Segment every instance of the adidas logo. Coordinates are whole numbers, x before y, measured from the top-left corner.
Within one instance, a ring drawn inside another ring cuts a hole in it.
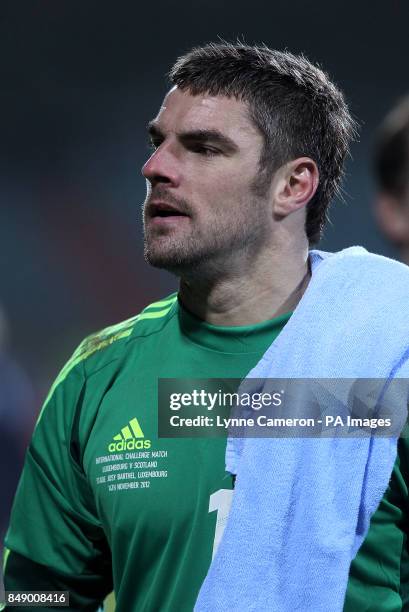
[[[128,450],[143,449],[149,449],[151,446],[151,441],[146,439],[137,419],[134,418],[130,420],[128,425],[121,429],[121,432],[113,437],[113,441],[108,446],[108,451],[112,453],[113,452]]]

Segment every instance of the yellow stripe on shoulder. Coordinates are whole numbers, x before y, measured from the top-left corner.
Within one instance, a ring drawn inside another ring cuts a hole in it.
[[[135,323],[140,315],[137,315],[119,323],[108,327],[96,333],[91,335],[84,339],[64,366],[53,383],[45,400],[37,419],[36,426],[39,424],[44,411],[50,400],[55,390],[66,378],[70,372],[77,364],[86,359],[96,352],[112,344],[118,340],[125,338],[131,335]]]
[[[107,347],[117,341],[130,336],[136,323],[145,319],[154,319],[166,316],[172,308],[177,298],[177,293],[166,300],[162,300],[153,303],[148,306],[139,314],[117,324],[107,327],[96,333],[91,335],[84,339],[64,366],[58,375],[51,387],[42,407],[37,420],[36,427],[40,421],[45,408],[49,402],[55,390],[66,378],[70,372],[77,364],[86,359],[96,352]]]
[[[10,550],[6,547],[4,547],[3,558],[3,575],[4,575],[6,568],[7,562],[10,552]]]
[[[138,315],[136,319],[138,322],[142,320],[162,318],[168,314],[177,300],[177,294],[173,294],[173,295],[166,299],[155,302],[149,305]]]
[[[42,407],[37,420],[36,427],[39,423],[43,413],[55,390],[66,378],[70,372],[76,365],[89,357],[96,352],[108,346],[118,340],[127,337],[131,335],[133,328],[133,322],[128,328],[121,330],[116,333],[103,337],[99,334],[96,334],[86,338],[79,346],[72,356],[64,366],[58,375],[51,387]],[[136,321],[138,317],[134,317],[134,321]],[[107,331],[107,327],[103,332]]]

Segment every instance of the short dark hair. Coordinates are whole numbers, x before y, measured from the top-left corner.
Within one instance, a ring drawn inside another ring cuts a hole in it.
[[[400,198],[404,196],[409,186],[409,95],[398,103],[386,117],[380,127],[378,131],[375,148],[374,163],[375,174],[379,189],[386,193]]]
[[[264,45],[252,46],[242,43],[230,43],[223,41],[194,48],[176,61],[169,74],[171,83],[195,95],[206,93],[236,98],[248,104],[251,119],[264,135],[264,145],[260,161],[260,171],[268,176],[283,164],[300,156],[308,156],[316,162],[321,176],[316,194],[308,204],[305,229],[310,245],[319,241],[327,216],[327,209],[330,201],[338,190],[343,173],[343,164],[350,142],[356,133],[356,125],[350,114],[342,93],[329,79],[324,72],[301,55],[294,55],[288,52],[272,50]]]

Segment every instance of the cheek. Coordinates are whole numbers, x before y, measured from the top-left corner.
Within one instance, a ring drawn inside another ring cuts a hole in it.
[[[226,201],[247,200],[251,192],[251,185],[254,178],[246,176],[246,173],[228,172],[223,173],[219,171],[203,175],[199,177],[195,185],[191,185],[193,198],[197,194],[206,199],[209,203],[212,201]]]
[[[233,164],[230,159],[227,164],[223,159],[212,159],[200,164],[187,164],[184,169],[183,180],[181,186],[181,194],[190,204],[193,211],[195,211],[196,221],[208,224],[211,220],[216,218],[231,219],[232,224],[237,216],[242,220],[243,214],[247,212],[254,198],[252,187],[255,179],[254,168],[252,174],[248,164]]]

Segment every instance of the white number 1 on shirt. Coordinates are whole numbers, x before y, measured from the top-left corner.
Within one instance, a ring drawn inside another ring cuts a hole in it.
[[[209,512],[217,512],[215,533],[212,558],[213,559],[215,555],[223,534],[227,521],[233,497],[233,490],[229,489],[220,489],[211,495],[209,501]]]

